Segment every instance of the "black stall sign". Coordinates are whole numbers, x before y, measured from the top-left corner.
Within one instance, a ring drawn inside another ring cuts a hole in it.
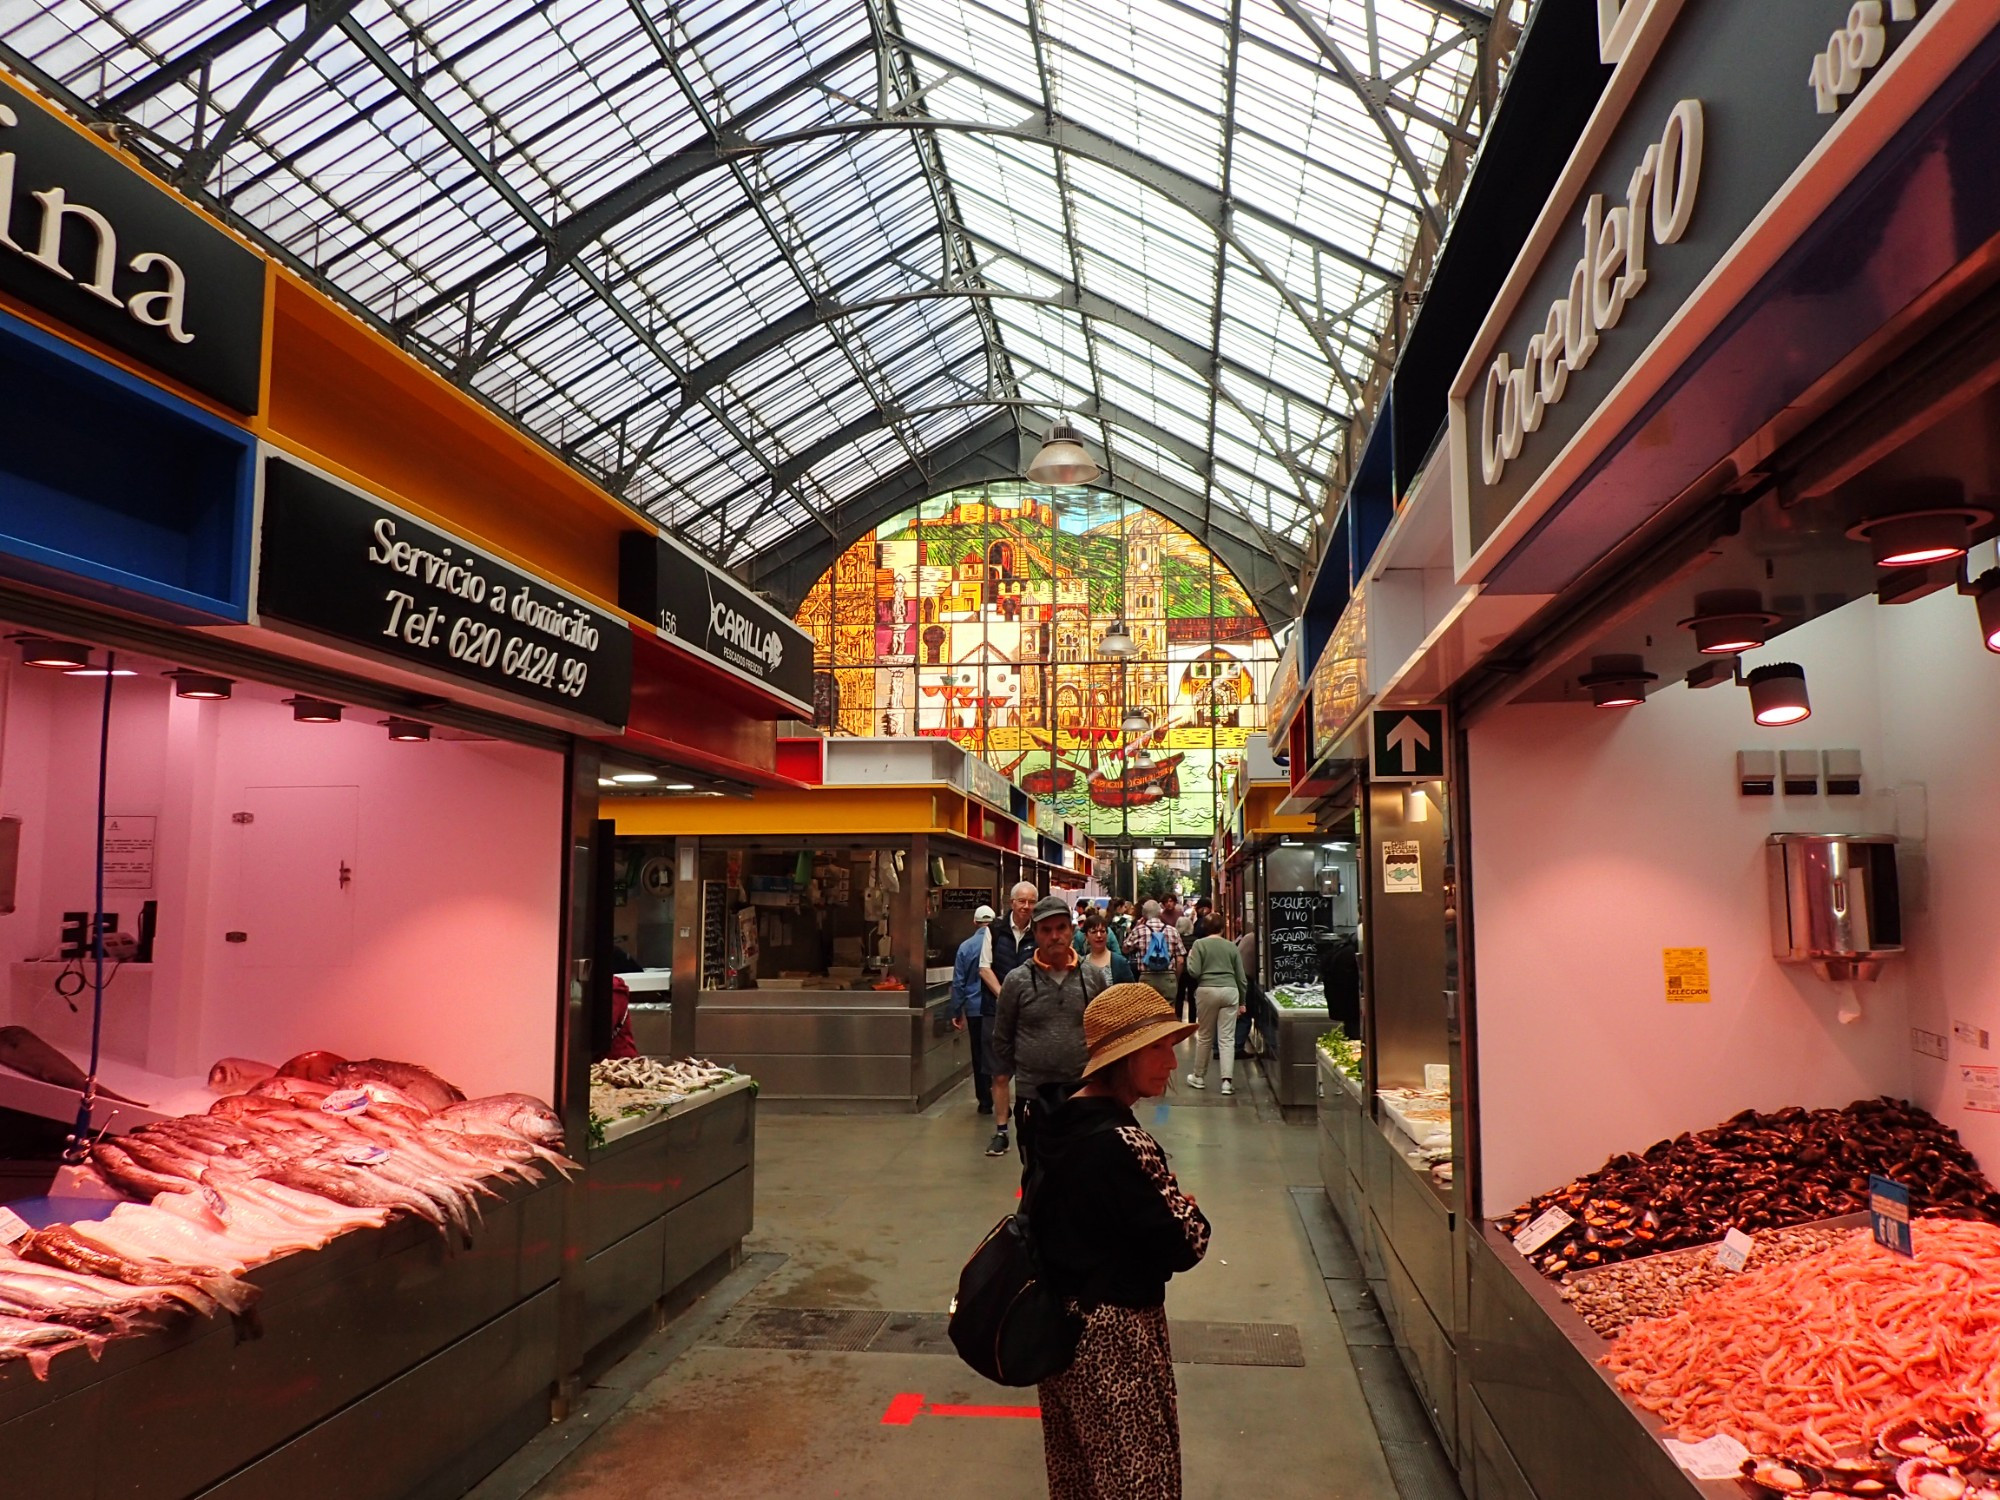
[[[1311,892],[1272,892],[1266,894],[1266,927],[1270,953],[1270,983],[1274,986],[1318,983],[1320,978],[1317,932],[1331,928],[1332,906],[1330,898]]]
[[[0,81],[0,290],[241,413],[259,410],[266,269],[262,259],[134,167],[55,117],[15,86]]]
[[[790,702],[802,716],[811,716],[814,687],[812,640],[793,621],[735,580],[713,568],[676,543],[649,533],[628,532],[621,538],[619,603],[626,611],[654,623],[661,633],[733,673],[768,689]]]
[[[259,612],[614,726],[626,723],[632,684],[632,640],[625,622],[377,501],[288,461],[267,460],[258,594]]]

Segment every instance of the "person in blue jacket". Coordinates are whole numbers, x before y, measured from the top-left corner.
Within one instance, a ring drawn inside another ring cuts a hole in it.
[[[969,1031],[977,1111],[983,1116],[993,1114],[991,1058],[986,1043],[987,1023],[992,1009],[988,996],[997,996],[1001,983],[994,970],[989,927],[997,915],[991,906],[982,904],[974,912],[974,931],[957,949],[954,965],[950,1012],[954,1029]]]

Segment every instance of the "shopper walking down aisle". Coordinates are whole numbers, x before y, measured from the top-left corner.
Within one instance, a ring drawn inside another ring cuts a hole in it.
[[[1084,1325],[1070,1368],[1039,1385],[1050,1500],[1180,1500],[1181,1460],[1175,1381],[1164,1298],[1168,1277],[1197,1265],[1208,1248],[1209,1225],[1192,1198],[1181,1191],[1158,1144],[1131,1113],[1136,1101],[1163,1093],[1176,1065],[1173,1046],[1191,1031],[1151,985],[1114,985],[1092,1001],[1084,1017],[1088,1052],[1083,1087],[1044,1122],[1037,1150],[1043,1167],[1030,1210],[1045,1274]]]
[[[1130,962],[1112,943],[1108,923],[1101,914],[1093,913],[1084,919],[1082,930],[1084,963],[1104,970],[1110,983],[1125,983],[1137,981],[1137,974]]]
[[[1186,1080],[1194,1089],[1204,1089],[1211,1054],[1218,1046],[1222,1094],[1233,1095],[1233,1071],[1237,1019],[1244,1013],[1248,987],[1242,956],[1236,942],[1215,931],[1197,939],[1189,950],[1185,964],[1186,979],[1193,987],[1197,1027],[1192,1070]]]
[[[981,904],[974,912],[975,931],[956,949],[951,996],[951,1015],[954,1029],[968,1030],[978,1114],[993,1114],[992,1070],[987,1039],[987,1022],[1001,984],[992,967],[990,924],[997,918],[991,906]]]
[[[1035,884],[1023,881],[1011,888],[1009,899],[1009,921],[989,926],[991,937],[989,965],[1002,983],[1017,966],[1026,961],[1034,946],[1032,914],[1039,894]]]
[[[1171,1002],[1175,1000],[1178,977],[1184,955],[1184,946],[1174,926],[1163,918],[1160,902],[1149,900],[1143,904],[1141,919],[1133,924],[1125,943],[1125,952],[1138,971],[1141,981],[1151,985]]]
[[[1108,971],[1081,961],[1072,944],[1073,925],[1067,902],[1052,894],[1034,905],[1031,912],[1034,949],[1029,957],[1002,981],[991,1038],[996,1112],[1001,1122],[987,1155],[1005,1155],[1008,1146],[1006,1121],[1011,1098],[1025,1180],[1034,1163],[1037,1131],[1049,1113],[1078,1088],[1087,1058],[1082,1021],[1088,1002],[1109,986]]]

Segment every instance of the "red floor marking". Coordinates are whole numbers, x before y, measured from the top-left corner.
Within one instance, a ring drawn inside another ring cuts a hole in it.
[[[892,1398],[881,1419],[882,1425],[911,1425],[918,1415],[972,1418],[1037,1419],[1042,1415],[1038,1406],[1015,1406],[928,1404],[921,1393],[901,1393]]]
[[[934,1405],[926,1407],[927,1414],[942,1416],[984,1418],[1016,1418],[1039,1419],[1041,1412],[1038,1406]]]

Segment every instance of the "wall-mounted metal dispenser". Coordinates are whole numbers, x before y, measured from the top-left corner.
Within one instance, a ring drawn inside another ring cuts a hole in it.
[[[1895,836],[1779,833],[1766,840],[1774,955],[1782,962],[1810,964],[1821,977],[1831,980],[1872,980],[1878,976],[1884,957],[1903,951]]]

